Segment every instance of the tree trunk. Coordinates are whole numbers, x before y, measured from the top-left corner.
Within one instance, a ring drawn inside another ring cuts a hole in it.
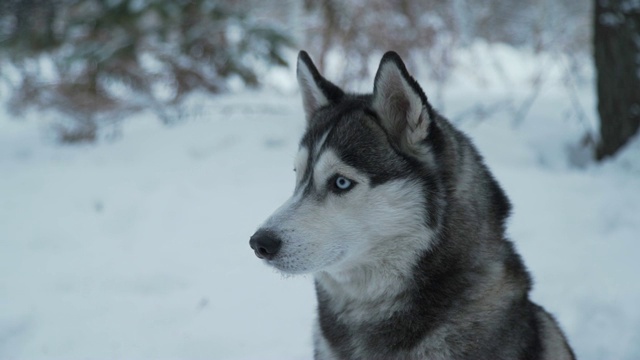
[[[594,19],[594,53],[597,81],[598,110],[600,118],[600,140],[596,150],[596,159],[601,160],[616,153],[638,130],[640,123],[640,3],[626,0],[595,0]]]

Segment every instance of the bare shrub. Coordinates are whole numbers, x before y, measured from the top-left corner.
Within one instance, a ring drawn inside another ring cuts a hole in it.
[[[11,68],[19,76],[11,82],[13,93],[9,104],[16,114],[33,107],[59,112],[65,116],[76,119],[77,131],[66,125],[64,131],[87,136],[60,136],[63,141],[90,140],[102,124],[97,119],[114,119],[144,108],[153,108],[162,116],[164,107],[179,104],[185,95],[197,90],[212,93],[226,91],[226,79],[235,78],[250,86],[257,86],[256,64],[287,65],[281,52],[292,43],[279,25],[269,19],[259,20],[246,16],[251,0],[218,1],[202,0],[180,1],[152,0],[3,0],[0,15],[0,69]],[[161,116],[166,123],[173,119]]]

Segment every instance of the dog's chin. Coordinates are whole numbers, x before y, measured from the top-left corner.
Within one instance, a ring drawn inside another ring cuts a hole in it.
[[[311,264],[307,264],[298,262],[284,261],[280,261],[277,258],[272,260],[267,261],[267,264],[274,268],[281,273],[286,276],[306,275],[321,271],[323,267],[314,266]]]
[[[324,259],[324,261],[306,261],[297,257],[281,256],[277,256],[271,260],[267,260],[266,263],[276,269],[284,275],[289,276],[312,274],[323,271],[333,267],[341,262],[341,260],[345,257],[343,251],[332,258]]]

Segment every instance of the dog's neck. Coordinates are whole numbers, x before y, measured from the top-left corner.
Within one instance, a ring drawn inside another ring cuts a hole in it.
[[[315,275],[317,293],[319,302],[325,302],[320,306],[329,306],[333,312],[357,318],[364,316],[371,317],[374,313],[384,318],[385,312],[392,311],[403,304],[402,300],[411,280],[406,270],[387,267],[382,272],[380,267],[372,264],[357,267],[347,271],[335,272],[320,272]]]
[[[412,285],[415,265],[421,255],[420,249],[428,248],[433,236],[431,232],[425,229],[420,236],[409,236],[381,241],[365,255],[359,256],[360,261],[356,263],[350,261],[345,263],[352,264],[347,268],[339,266],[315,273],[316,287],[326,295],[335,311],[342,311],[344,306],[355,306],[379,303],[397,302]]]

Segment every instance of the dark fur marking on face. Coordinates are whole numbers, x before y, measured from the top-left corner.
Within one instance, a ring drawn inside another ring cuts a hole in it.
[[[364,172],[369,178],[373,187],[398,179],[412,179],[422,185],[426,199],[425,208],[429,209],[425,224],[430,228],[437,228],[444,204],[442,192],[448,182],[439,176],[441,167],[429,169],[418,159],[402,151],[382,126],[377,115],[370,107],[371,97],[366,95],[346,95],[338,104],[318,110],[301,142],[308,149],[315,149],[322,136],[328,134],[322,149],[310,150],[309,161],[306,178],[312,177],[313,168],[312,164],[324,148],[332,148],[345,163]],[[432,121],[425,145],[432,149],[437,164],[443,156],[446,141],[436,122]],[[313,179],[311,178],[304,193],[309,195],[313,190]],[[394,150],[390,154],[389,149]]]
[[[374,114],[369,108],[370,96],[356,95],[348,95],[336,105],[319,109],[313,116],[313,120],[302,139],[301,144],[312,150],[325,134],[327,135],[323,148],[315,152],[315,156],[319,155],[324,149],[329,148],[335,150],[340,159],[349,165],[362,171],[370,177],[373,187],[380,184],[408,175],[410,169],[405,156],[396,152],[395,156],[388,153],[388,145],[383,128],[379,126],[373,127],[372,125],[375,121]],[[411,163],[418,164],[417,160]]]

